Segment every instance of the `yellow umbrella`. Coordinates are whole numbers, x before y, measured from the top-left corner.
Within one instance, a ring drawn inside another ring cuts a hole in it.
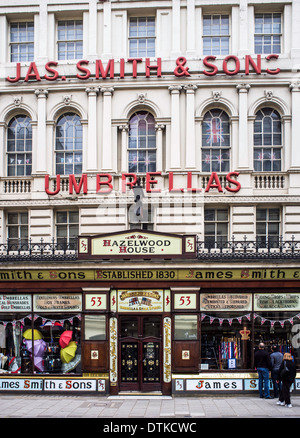
[[[23,334],[23,337],[26,339],[32,339],[32,335],[34,340],[42,339],[43,336],[42,336],[41,332],[36,329],[35,329],[32,331],[31,329],[27,329]]]
[[[75,356],[75,354],[77,349],[77,345],[75,341],[71,341],[66,348],[60,350],[60,356],[63,363],[69,363]]]

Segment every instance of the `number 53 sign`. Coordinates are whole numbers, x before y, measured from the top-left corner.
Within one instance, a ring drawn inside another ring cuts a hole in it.
[[[181,294],[177,293],[175,294],[174,295],[174,308],[177,309],[187,309],[185,310],[192,309],[196,309],[196,295],[195,293]]]
[[[107,306],[106,294],[99,294],[93,293],[95,294],[87,294],[85,297],[85,306],[86,310],[106,310]]]

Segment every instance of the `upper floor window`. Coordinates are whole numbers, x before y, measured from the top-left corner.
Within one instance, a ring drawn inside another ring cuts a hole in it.
[[[218,244],[225,244],[228,240],[229,213],[228,208],[205,208],[204,213],[204,227],[205,247],[213,246],[217,243]]]
[[[10,23],[10,62],[24,62],[33,61],[34,57],[34,22],[19,22],[15,23]]]
[[[217,109],[212,109],[206,113],[203,119],[202,132],[202,172],[228,172],[230,165],[230,132],[229,117],[223,110]]]
[[[66,21],[58,21],[58,59],[63,60],[80,59],[83,55],[83,22],[80,20],[70,20]]]
[[[57,122],[56,131],[56,142],[55,146],[56,160],[56,174],[64,175],[75,174],[81,174],[82,170],[82,127],[79,115],[73,113],[68,113],[61,116]]]
[[[27,176],[31,175],[32,165],[32,130],[30,118],[24,115],[17,115],[8,123],[7,140],[7,176]]]
[[[267,243],[271,247],[277,247],[279,243],[280,223],[280,208],[258,208],[256,211],[256,236],[257,242],[262,246],[266,246]]]
[[[230,36],[229,25],[229,15],[203,15],[203,55],[225,55],[229,54],[229,40]]]
[[[155,57],[155,17],[131,17],[129,24],[129,57]]]
[[[134,114],[129,121],[129,143],[128,147],[129,149],[128,162],[129,172],[136,173],[156,172],[156,139],[155,120],[152,114],[145,111],[141,111]]]
[[[263,108],[257,112],[254,124],[254,171],[281,171],[281,158],[282,136],[282,129],[281,118],[278,112],[271,108]]]
[[[76,245],[77,239],[79,232],[79,211],[56,211],[56,234],[57,242],[63,249],[65,245],[69,244],[69,249],[76,249]]]
[[[261,14],[255,14],[255,54],[277,54],[281,52],[281,13],[263,13]]]
[[[25,245],[28,243],[28,212],[11,212],[7,214],[7,232],[8,242],[11,250],[13,246],[18,246],[18,244]]]

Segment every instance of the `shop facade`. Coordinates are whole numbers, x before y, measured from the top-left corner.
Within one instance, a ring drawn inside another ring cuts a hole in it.
[[[81,252],[81,237],[76,268],[72,269],[73,263],[52,263],[51,267],[31,262],[28,266],[10,266],[1,270],[1,362],[0,391],[77,392],[96,392],[100,394],[137,393],[185,394],[216,393],[251,393],[258,390],[258,380],[253,364],[255,349],[262,340],[271,354],[272,346],[277,345],[282,352],[291,352],[298,368],[300,364],[299,348],[300,308],[299,280],[300,270],[297,263],[280,261],[248,262],[245,269],[245,262],[202,263],[197,257],[196,237],[131,231],[100,236],[82,237],[87,244]],[[99,262],[99,257],[106,259],[111,248],[108,242],[126,241],[125,248],[138,246],[142,240],[153,241],[154,254],[152,260],[119,259],[115,255],[109,260]],[[168,245],[169,255],[155,259],[164,244]],[[300,380],[296,378],[293,391],[300,390]],[[186,256],[187,243],[191,244],[191,252]],[[180,247],[181,254],[172,255]]]

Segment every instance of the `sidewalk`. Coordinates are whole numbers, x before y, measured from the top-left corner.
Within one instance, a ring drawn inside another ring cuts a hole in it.
[[[171,421],[206,418],[300,418],[300,397],[292,395],[292,409],[276,405],[277,399],[260,399],[258,395],[254,396],[227,396],[223,395],[188,397],[146,396],[107,396],[53,395],[49,396],[41,395],[22,395],[0,394],[0,418],[8,418],[12,419],[23,418],[33,418],[37,419],[54,418],[72,419],[76,418],[129,419],[158,419]]]

